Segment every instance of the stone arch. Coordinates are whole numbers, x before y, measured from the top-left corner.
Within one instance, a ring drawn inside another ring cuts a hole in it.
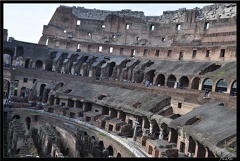
[[[160,128],[156,120],[155,119],[151,119],[153,120],[150,120],[150,135],[151,135],[156,139],[159,137],[160,133]]]
[[[192,137],[193,136],[189,136],[189,143],[188,152],[191,153],[195,153],[195,150],[196,144]]]
[[[3,63],[4,67],[10,67],[12,64],[12,56],[8,54],[5,54],[4,52],[3,57]]]
[[[198,91],[199,87],[200,79],[199,77],[195,77],[192,81],[191,85],[191,89],[197,89]]]
[[[176,81],[176,77],[175,76],[171,74],[168,78],[167,81],[167,86],[171,88],[175,87],[174,86]]]
[[[26,120],[27,129],[29,130],[30,128],[31,122],[31,118],[29,117],[27,117]]]
[[[50,60],[54,60],[56,58],[57,52],[58,51],[53,51],[52,53],[51,51],[49,58]]]
[[[153,84],[153,82],[155,75],[155,71],[157,70],[151,70],[146,73],[145,74],[146,81],[149,81],[150,84]]]
[[[109,65],[109,70],[108,77],[110,78],[112,76],[114,68],[115,68],[116,64],[115,62],[111,62]]]
[[[22,46],[18,46],[20,47],[17,47],[16,52],[16,57],[21,57],[19,56],[23,57],[24,55],[24,50]]]
[[[43,62],[41,60],[37,60],[35,64],[35,69],[37,70],[41,70],[43,66]]]
[[[153,152],[153,147],[150,145],[149,144],[148,150],[148,154],[152,154]]]
[[[171,136],[170,134],[169,142],[174,143],[178,144],[177,143],[178,138],[178,134],[177,130],[173,129],[175,128],[170,128]]]
[[[165,84],[165,76],[162,74],[158,74],[156,78],[155,84],[157,85],[164,86]]]
[[[230,96],[237,96],[237,81],[236,80],[232,83],[230,91]]]
[[[25,68],[30,68],[31,70],[32,66],[32,59],[29,58],[25,60]]]
[[[114,156],[114,151],[112,146],[110,144],[107,149],[108,149],[109,153],[109,156]]]
[[[217,81],[215,89],[215,92],[227,92],[227,84],[226,80],[222,79],[218,80],[220,81]]]
[[[99,146],[99,150],[103,151],[104,149],[104,143],[101,139],[98,144]]]
[[[208,78],[206,78],[203,82],[202,86],[202,90],[205,90],[212,91],[213,82],[212,79]]]
[[[143,82],[144,77],[144,73],[140,71],[136,71],[134,74],[134,82],[139,83]]]
[[[40,101],[42,101],[43,92],[46,85],[47,84],[41,84],[40,87],[40,94],[39,92]]]
[[[121,153],[118,152],[116,156],[116,158],[121,158]]]
[[[188,88],[189,84],[189,80],[188,77],[184,76],[183,76],[179,79],[180,87],[180,88],[184,88],[182,89]]]
[[[104,60],[103,60],[98,64],[100,65],[96,67],[95,77],[98,78],[101,76],[101,66],[107,62]]]
[[[14,51],[10,49],[7,48],[3,50],[4,57],[4,61],[7,65],[8,63],[10,67],[12,64],[14,53]],[[6,54],[6,59],[5,57]]]
[[[15,114],[12,118],[13,119],[20,119],[21,118],[19,114]]]

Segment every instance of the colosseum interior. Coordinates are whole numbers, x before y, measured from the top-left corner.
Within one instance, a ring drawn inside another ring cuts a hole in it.
[[[3,29],[3,93],[4,157],[11,158],[38,157],[42,158],[93,157],[143,157],[166,158],[235,158],[237,154],[237,137],[236,116],[237,96],[236,63],[236,43],[237,7],[236,3],[215,3],[201,8],[188,9],[183,8],[173,11],[165,11],[159,16],[145,16],[144,12],[127,10],[115,11],[110,11],[73,6],[73,7],[62,6],[58,7],[47,25],[43,25],[43,31],[38,44],[16,40],[12,37],[8,37],[8,29]]]

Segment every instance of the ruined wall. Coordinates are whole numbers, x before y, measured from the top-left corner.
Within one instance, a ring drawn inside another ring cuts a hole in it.
[[[115,11],[108,11],[93,9],[86,9],[82,7],[69,7],[61,6],[57,8],[48,25],[44,25],[43,35],[40,39],[39,44],[44,44],[48,38],[48,46],[63,49],[68,49],[74,51],[82,51],[98,53],[106,53],[110,54],[131,56],[133,50],[135,50],[135,55],[139,57],[149,57],[165,59],[178,59],[180,50],[184,51],[184,60],[209,60],[209,57],[205,58],[206,48],[211,51],[211,60],[219,60],[221,61],[236,60],[234,50],[229,53],[227,48],[233,45],[236,50],[236,3],[218,3],[200,8],[195,8],[191,10],[184,8],[174,11],[164,11],[162,16],[145,16],[143,12],[138,12],[129,10]],[[226,57],[219,59],[219,50],[226,49]],[[192,51],[198,49],[198,56],[192,56]],[[171,56],[167,56],[167,50],[173,50]],[[218,47],[217,51],[211,50],[213,45]],[[156,50],[160,50],[160,54],[156,54]],[[102,49],[98,50],[100,46]],[[144,49],[148,51],[146,53]]]

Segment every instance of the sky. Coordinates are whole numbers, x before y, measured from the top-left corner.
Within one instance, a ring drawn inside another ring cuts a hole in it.
[[[181,8],[192,9],[196,7],[201,8],[208,5],[213,5],[210,3],[168,3],[170,4],[164,3],[118,3],[120,4],[114,3],[70,3],[72,4],[66,3],[38,3],[40,4],[34,3],[3,3],[3,28],[8,30],[8,38],[13,36],[15,40],[34,43],[38,43],[39,40],[42,35],[43,25],[48,25],[48,24],[56,9],[61,5],[70,6],[70,7],[75,6],[83,7],[89,9],[94,9],[94,8],[102,10],[116,11],[120,11],[124,9],[130,9],[133,11],[143,11],[145,16],[158,16],[162,15],[163,11],[172,11],[177,10]]]

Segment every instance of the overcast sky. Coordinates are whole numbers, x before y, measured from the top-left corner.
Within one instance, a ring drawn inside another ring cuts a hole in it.
[[[130,9],[133,11],[143,11],[146,16],[158,16],[162,15],[163,11],[171,10],[169,11],[177,10],[180,8],[192,9],[196,7],[201,8],[208,5],[212,5],[209,3],[191,3],[193,4],[187,3],[172,3],[168,4],[164,3],[121,3],[118,4],[114,3],[113,4],[107,3],[70,3],[72,4],[66,3],[59,4],[57,3],[51,3],[53,4],[48,3],[44,4],[44,3],[39,4],[35,3],[28,4],[26,3],[3,3],[3,28],[8,30],[8,37],[13,37],[17,40],[27,42],[38,43],[39,40],[42,34],[43,25],[47,25],[54,13],[57,7],[61,5],[70,6],[77,6],[92,9],[96,8],[97,9],[115,11],[119,11],[123,9]]]

